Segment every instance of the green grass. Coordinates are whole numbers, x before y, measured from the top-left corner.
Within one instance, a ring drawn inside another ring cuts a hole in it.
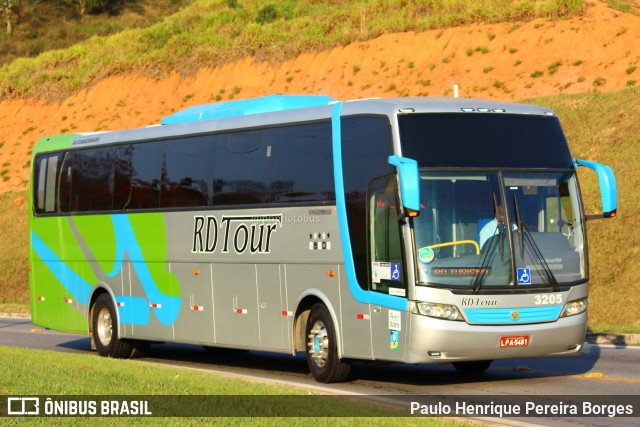
[[[181,8],[191,3],[193,0],[134,0],[120,1],[121,8],[113,13],[104,12],[100,14],[94,13],[81,16],[79,12],[79,2],[72,0],[40,1],[26,1],[12,3],[19,4],[20,20],[15,12],[12,17],[14,30],[11,36],[7,35],[4,26],[0,32],[0,65],[9,63],[17,58],[34,57],[45,51],[66,48],[95,36],[106,36],[115,34],[126,29],[147,27],[176,12]],[[118,1],[109,1],[113,4]]]
[[[26,201],[27,191],[11,192],[0,194],[0,228],[3,232],[2,245],[0,245],[0,312],[14,312],[24,313],[28,312],[28,271],[27,248],[28,241],[27,228]]]
[[[617,10],[627,13],[633,14],[640,17],[640,6],[637,2],[620,0],[606,0],[606,3],[611,7]]]
[[[42,97],[59,100],[107,76],[133,72],[153,77],[164,77],[176,71],[186,75],[202,67],[212,67],[252,55],[258,60],[279,61],[305,52],[372,38],[388,32],[417,31],[481,22],[499,22],[532,19],[538,17],[557,19],[581,14],[585,0],[542,0],[534,2],[513,2],[509,0],[436,0],[426,5],[422,2],[407,2],[403,0],[363,0],[356,2],[301,1],[289,0],[274,2],[263,0],[246,0],[238,2],[240,7],[229,7],[227,1],[197,0],[193,3],[150,27],[139,29],[127,29],[111,36],[95,36],[65,49],[45,52],[33,59],[18,59],[0,69],[0,99],[11,97]],[[257,19],[269,4],[275,12],[275,19]]]
[[[144,396],[167,395],[166,405],[171,405],[172,396],[211,396],[213,401],[222,405],[226,403],[213,396],[246,395],[246,399],[229,399],[235,407],[219,408],[237,414],[244,414],[252,417],[204,418],[82,418],[82,425],[121,425],[125,422],[134,425],[201,425],[242,425],[246,424],[266,426],[295,425],[327,425],[358,426],[364,423],[385,426],[397,425],[399,415],[406,415],[406,411],[364,404],[340,397],[322,397],[324,405],[319,405],[317,397],[305,390],[223,377],[198,370],[181,369],[145,363],[139,361],[102,358],[94,355],[81,355],[48,351],[0,347],[0,357],[5,365],[12,368],[0,370],[0,395],[13,396],[35,395],[40,396],[138,396],[131,399],[143,400]],[[80,418],[12,418],[17,425],[77,425]],[[436,418],[420,419],[403,418],[402,423],[411,426],[417,425],[462,426],[469,424]],[[361,410],[369,416],[365,418],[339,418],[340,414],[352,414]],[[302,417],[267,418],[266,414],[279,414],[284,413]],[[264,400],[248,396],[265,396]],[[200,401],[197,397],[192,399],[195,405]],[[292,398],[295,394],[301,398]]]
[[[638,155],[640,144],[640,123],[637,119],[637,112],[640,107],[640,87],[629,87],[616,92],[573,95],[561,95],[535,99],[528,102],[549,106],[558,113],[566,133],[574,157],[594,160],[611,166],[616,174],[619,201],[618,216],[610,220],[589,221],[587,225],[589,250],[591,290],[589,312],[589,328],[595,332],[640,333],[640,283],[637,279],[636,267],[640,258],[640,179],[640,159]],[[599,188],[595,174],[581,167],[579,175],[586,213],[601,212]]]

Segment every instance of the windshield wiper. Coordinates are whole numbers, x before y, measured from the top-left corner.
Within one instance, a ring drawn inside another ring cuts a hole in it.
[[[554,292],[559,291],[559,284],[551,269],[548,265],[539,247],[535,241],[525,222],[521,218],[516,194],[514,192],[513,197],[515,218],[517,226],[516,234],[517,234],[519,241],[520,256],[523,261],[524,257],[525,239],[527,244],[527,248],[531,248],[527,252],[529,256],[533,259],[533,254],[538,262],[534,264],[539,271],[542,266],[542,271],[546,277],[549,284],[551,284]]]
[[[516,194],[514,192],[513,196],[514,210],[515,219],[517,227],[516,231],[516,235],[518,236],[519,247],[520,251],[520,257],[524,260],[524,248],[523,229],[524,223],[521,219],[519,211],[519,206],[517,200]]]
[[[502,260],[504,257],[503,242],[504,222],[498,213],[497,203],[495,193],[492,193],[494,217],[497,223],[496,230],[498,234],[497,239],[489,238],[486,251],[481,250],[483,253],[480,259],[480,262],[477,267],[471,283],[472,287],[472,293],[477,293],[479,292],[486,277],[489,273],[489,266],[491,266],[493,262],[496,243],[499,247],[499,253]]]

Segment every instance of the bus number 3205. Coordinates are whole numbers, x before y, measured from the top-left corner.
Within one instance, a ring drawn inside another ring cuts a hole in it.
[[[540,295],[535,295],[535,299],[534,301],[535,305],[561,304],[563,299],[562,295],[558,294],[542,294]]]

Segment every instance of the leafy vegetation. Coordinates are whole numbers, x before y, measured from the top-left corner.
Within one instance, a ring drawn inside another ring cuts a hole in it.
[[[7,64],[18,58],[34,57],[43,52],[58,49],[66,48],[94,36],[107,36],[115,34],[123,30],[147,27],[174,13],[192,2],[191,0],[6,0],[13,5],[10,14],[12,33],[7,35],[7,31],[0,31],[0,65]],[[7,16],[3,13],[5,28]],[[84,4],[85,13],[80,13]]]
[[[620,0],[605,0],[611,7],[615,9],[626,13],[630,13],[635,15],[640,16],[640,6],[637,2]]]
[[[218,376],[214,374],[142,363],[134,360],[124,360],[49,351],[0,347],[0,356],[5,364],[13,368],[0,371],[1,395],[20,396],[89,396],[130,395],[132,400],[139,400],[150,395],[167,395],[167,407],[172,396],[211,396],[222,395],[265,396],[264,400],[259,399],[233,400],[233,404],[242,405],[243,408],[220,408],[245,413],[248,417],[188,418],[188,425],[245,425],[278,426],[282,425],[357,426],[362,424],[387,426],[398,425],[398,414],[407,415],[398,409],[378,407],[337,397],[328,405],[320,406],[317,400],[307,392],[290,387],[263,384]],[[80,424],[78,418],[47,418],[39,419],[42,425],[120,425],[124,423],[122,418],[83,417]],[[410,426],[433,425],[449,427],[469,425],[458,421],[433,418],[406,418],[401,422]],[[128,418],[126,423],[134,425],[178,425],[183,423],[177,418]],[[365,418],[337,417],[340,413],[350,413],[359,407],[369,415]],[[302,415],[300,417],[270,418],[260,416],[275,411]],[[13,418],[9,424],[33,425],[36,420],[32,418]],[[291,395],[306,396],[299,399],[291,399]],[[322,416],[306,417],[310,414],[322,414]],[[194,398],[196,406],[201,401]],[[197,411],[203,408],[193,407]]]
[[[637,112],[640,108],[640,87],[630,87],[616,92],[553,96],[530,100],[529,102],[548,106],[558,113],[570,144],[574,157],[594,160],[611,166],[616,174],[619,199],[618,216],[611,220],[597,220],[587,222],[589,250],[591,290],[589,312],[589,328],[595,332],[640,333],[640,284],[636,277],[635,267],[640,256],[640,234],[635,232],[640,229],[640,195],[637,190],[640,186],[640,161],[637,155],[640,144],[640,123],[637,119]],[[595,173],[580,168],[579,175],[586,213],[592,214],[601,211],[599,187]]]
[[[197,0],[190,5],[146,28],[127,28],[126,24],[114,24],[113,30],[100,29],[84,33],[89,39],[62,50],[49,50],[56,47],[55,43],[26,51],[26,55],[47,51],[32,59],[18,59],[0,69],[0,98],[17,97],[38,97],[58,100],[109,75],[136,72],[152,77],[164,77],[175,71],[186,75],[202,67],[211,67],[251,55],[258,60],[277,61],[298,55],[302,52],[372,38],[387,32],[424,30],[480,22],[497,22],[532,19],[537,17],[564,18],[583,12],[585,0],[542,0],[534,2],[514,2],[510,0],[463,0],[411,2],[404,0],[363,0],[352,2],[283,0],[278,2],[259,0],[221,1]],[[64,37],[90,26],[81,23],[64,30]],[[38,41],[56,39],[55,35],[32,31]],[[150,4],[160,4],[161,0],[148,0]],[[108,36],[99,36],[103,31],[107,34],[118,33]],[[114,18],[108,23],[117,22],[120,18]]]
[[[27,233],[26,197],[27,191],[17,193],[6,193],[0,194],[0,227],[3,231],[3,243],[0,247],[0,312],[28,312],[28,274],[27,245],[28,241]]]

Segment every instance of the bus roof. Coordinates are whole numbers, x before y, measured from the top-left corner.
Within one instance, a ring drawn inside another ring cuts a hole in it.
[[[111,131],[105,132],[69,134],[52,137],[43,137],[34,148],[34,156],[37,152],[132,141],[136,141],[187,135],[205,134],[236,129],[248,129],[264,126],[278,125],[330,119],[332,114],[332,105],[339,102],[328,96],[318,95],[270,95],[261,97],[194,106],[163,118],[161,124],[144,128]],[[544,107],[506,102],[467,98],[405,97],[401,98],[374,98],[350,100],[342,103],[341,116],[379,114],[391,117],[397,114],[432,113],[495,114],[516,114],[556,116],[553,111]]]
[[[336,101],[332,98],[327,96],[317,95],[270,95],[267,96],[234,101],[221,102],[217,103],[194,106],[165,117],[162,119],[161,124],[165,125],[221,118],[243,116],[253,114],[265,113],[320,106],[325,106]]]
[[[530,105],[498,101],[465,98],[411,97],[404,98],[371,98],[346,101],[342,112],[349,114],[357,113],[359,109],[363,113],[380,113],[384,114],[405,113],[475,113],[500,113],[546,115],[556,115],[547,108]],[[165,117],[161,121],[161,125],[167,125],[228,118],[238,118],[255,114],[274,113],[286,111],[290,113],[297,110],[313,107],[325,107],[334,103],[339,102],[328,96],[318,95],[270,95],[261,97],[194,106]]]

